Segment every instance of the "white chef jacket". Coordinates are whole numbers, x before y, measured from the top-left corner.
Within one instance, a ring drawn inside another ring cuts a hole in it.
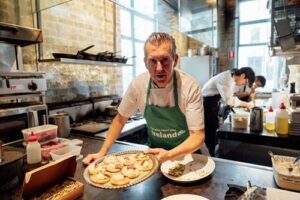
[[[238,99],[238,98],[234,96],[234,86],[235,84],[231,74],[231,70],[229,70],[218,74],[210,79],[209,81],[204,84],[202,91],[202,95],[205,97],[213,96],[217,95],[221,95],[222,100],[228,105],[236,107],[240,105],[242,101]]]
[[[181,70],[175,68],[176,75],[177,79],[178,95],[178,101],[180,109],[185,116],[189,130],[200,130],[204,128],[203,100],[200,87],[197,81],[187,74]],[[126,92],[118,108],[118,111],[122,116],[129,117],[137,111],[137,108],[144,115],[146,100],[146,94],[150,76],[148,72],[146,72],[134,78]],[[150,93],[149,103],[152,105],[156,105],[162,107],[171,107],[175,106],[174,94],[173,89],[173,80],[164,88],[156,88],[154,84],[151,84]]]

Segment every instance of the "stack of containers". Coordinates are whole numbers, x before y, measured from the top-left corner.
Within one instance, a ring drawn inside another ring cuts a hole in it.
[[[50,160],[51,158],[50,152],[59,149],[68,145],[68,140],[66,139],[61,138],[57,138],[57,128],[59,128],[55,125],[48,124],[46,125],[38,126],[22,130],[24,141],[23,145],[26,146],[28,142],[30,136],[32,132],[36,135],[37,139],[41,146],[41,151],[43,161],[44,160]]]

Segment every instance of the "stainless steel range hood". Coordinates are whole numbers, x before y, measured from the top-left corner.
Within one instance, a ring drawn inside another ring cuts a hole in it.
[[[39,29],[32,28],[26,27],[0,22],[0,42],[3,42],[17,45],[21,46],[25,46],[33,44],[42,42],[43,40],[42,35],[42,31]]]

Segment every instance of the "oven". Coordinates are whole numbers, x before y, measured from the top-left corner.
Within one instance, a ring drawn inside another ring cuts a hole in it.
[[[5,143],[7,143],[22,139],[23,137],[22,132],[20,132],[24,129],[40,125],[46,124],[47,122],[47,106],[45,105],[34,105],[30,106],[26,106],[24,107],[5,109],[1,109],[0,107],[0,140],[1,140]]]
[[[0,71],[0,139],[5,143],[12,142],[23,138],[21,130],[32,127],[42,125],[47,123],[47,119],[48,113],[47,106],[45,102],[46,80],[43,73],[33,72],[8,72]]]

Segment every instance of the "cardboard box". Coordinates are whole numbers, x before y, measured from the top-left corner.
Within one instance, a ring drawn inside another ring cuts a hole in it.
[[[58,197],[59,200],[71,200],[76,199],[83,195],[84,185],[80,182],[73,179],[76,169],[76,156],[72,155],[65,158],[48,163],[48,164],[38,168],[26,173],[24,180],[23,187],[22,196],[24,200],[35,198],[37,194],[39,195],[65,180],[73,180],[77,184],[77,188]]]

